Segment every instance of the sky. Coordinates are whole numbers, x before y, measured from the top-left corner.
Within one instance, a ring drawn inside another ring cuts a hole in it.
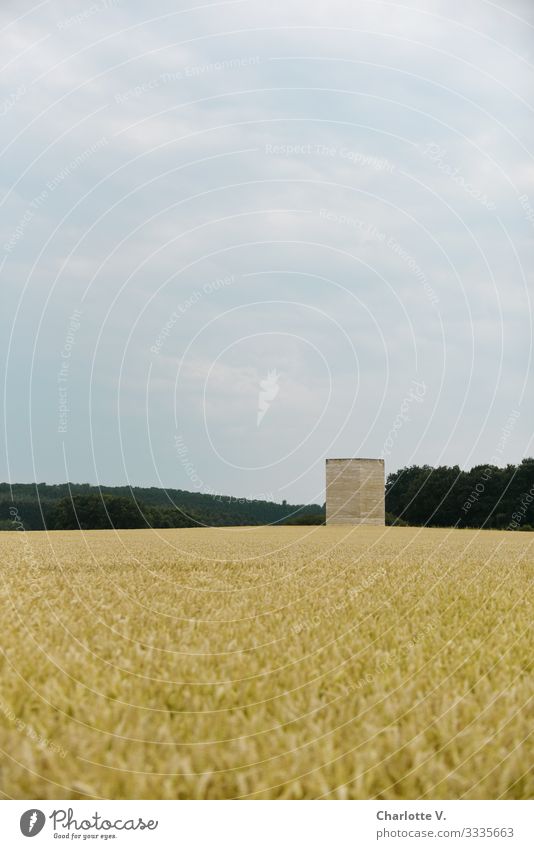
[[[530,0],[445,2],[254,0],[146,4],[129,0],[9,2],[1,6],[0,140],[2,440],[1,481],[83,482],[168,487],[296,503],[324,502],[324,460],[328,457],[385,457],[387,473],[411,464],[503,465],[533,455],[532,310],[534,211],[533,112],[534,8]]]

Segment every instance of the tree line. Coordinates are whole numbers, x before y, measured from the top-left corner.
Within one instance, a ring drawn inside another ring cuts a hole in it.
[[[0,484],[0,529],[52,530],[126,528],[169,528],[213,526],[284,524],[325,524],[325,506],[320,504],[298,505],[158,488],[125,487],[95,487],[88,484],[71,484],[50,485],[40,484]],[[478,465],[467,471],[457,466],[408,466],[388,475],[385,489],[386,523],[399,525],[522,530],[534,530],[534,458],[527,458],[517,465],[508,465],[503,468],[491,465]]]
[[[281,504],[270,501],[156,488],[126,487],[96,487],[89,484],[13,484],[0,483],[0,529],[53,530],[125,528],[169,528],[213,526],[258,525],[285,523],[301,516],[320,513],[321,505],[290,505],[285,502]]]
[[[389,523],[422,526],[507,529],[512,530],[534,530],[534,458],[527,458],[517,465],[510,464],[503,468],[492,465],[478,465],[466,471],[457,466],[408,466],[388,475],[385,500]]]

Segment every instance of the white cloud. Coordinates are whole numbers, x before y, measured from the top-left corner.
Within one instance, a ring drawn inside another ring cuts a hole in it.
[[[438,406],[424,444],[424,457],[462,463],[476,445],[501,361],[500,332],[504,332],[503,368],[494,409],[496,419],[513,405],[532,403],[519,397],[529,366],[530,308],[523,278],[531,267],[531,224],[519,197],[526,194],[534,207],[533,167],[530,147],[532,30],[531,6],[518,0],[502,10],[479,1],[452,8],[449,3],[319,2],[239,2],[182,12],[164,4],[149,16],[143,3],[118,3],[115,8],[65,1],[16,12],[25,16],[9,26],[13,10],[1,10],[6,30],[0,103],[4,124],[2,164],[4,270],[9,288],[2,320],[7,328],[26,285],[9,362],[10,408],[19,412],[29,391],[29,357],[35,340],[37,357],[32,380],[40,386],[32,417],[51,446],[58,442],[49,413],[55,402],[55,364],[66,318],[93,276],[73,379],[81,407],[72,413],[72,474],[81,479],[95,477],[84,452],[73,449],[83,438],[89,388],[88,364],[103,326],[92,384],[93,419],[114,424],[94,449],[110,480],[124,477],[114,436],[119,369],[125,353],[122,406],[129,437],[128,473],[131,480],[155,481],[146,441],[145,388],[153,341],[172,312],[217,277],[235,275],[232,285],[199,297],[173,327],[152,373],[150,420],[158,435],[163,467],[172,468],[174,377],[190,338],[207,326],[184,361],[179,404],[200,457],[206,446],[196,430],[205,377],[213,363],[208,404],[223,454],[276,457],[297,445],[283,481],[278,464],[261,474],[256,490],[276,490],[302,475],[283,497],[303,499],[323,486],[318,458],[329,449],[353,455],[362,442],[375,453],[395,411],[394,390],[422,372]],[[253,438],[257,384],[265,367],[279,366],[286,377],[261,437],[269,447]],[[268,332],[297,334],[307,342],[289,352],[275,335],[237,360],[220,358],[221,350],[244,337]],[[310,422],[320,416],[327,381],[314,349],[320,350],[334,379],[332,401],[315,437],[304,441]],[[36,456],[37,477],[59,480],[62,476],[59,445]],[[441,422],[456,419],[475,345],[470,400],[452,445]],[[8,413],[9,454],[15,478],[27,449]],[[243,479],[211,458],[218,488],[240,494]],[[102,138],[107,142],[43,197],[48,182]],[[419,441],[406,434],[389,463],[408,463]],[[360,386],[356,407],[343,431],[358,379],[347,338],[357,350]],[[443,150],[438,158],[423,154],[429,142]],[[483,463],[484,437],[471,460]],[[18,228],[22,229],[11,250],[4,248]],[[279,308],[249,304],[277,299]],[[40,313],[49,295],[49,303],[37,336]],[[516,429],[526,451],[528,431]],[[295,301],[308,306],[298,310],[283,304]]]

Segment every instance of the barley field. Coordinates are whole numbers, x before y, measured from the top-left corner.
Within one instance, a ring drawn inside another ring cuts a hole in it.
[[[81,799],[86,798],[235,798],[522,799],[534,797],[531,622],[534,534],[378,527],[263,528],[104,532],[4,533],[0,534],[2,652],[0,656],[0,791],[5,798]]]

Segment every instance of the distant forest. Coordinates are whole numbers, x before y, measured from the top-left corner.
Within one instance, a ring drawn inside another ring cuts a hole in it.
[[[490,465],[479,465],[466,472],[456,466],[451,467],[409,466],[389,475],[386,484],[386,508],[389,523],[424,526],[521,530],[534,530],[534,458],[527,458],[518,465],[508,465],[503,468]]]
[[[18,529],[37,530],[128,528],[164,528],[280,524],[322,524],[325,520],[325,506],[320,504],[298,505],[157,488],[92,486],[88,484],[4,484],[0,485],[0,530]],[[410,466],[388,475],[385,495],[387,524],[421,526],[534,530],[534,458],[527,458],[518,465],[498,466],[481,465],[464,472],[457,466],[450,467]]]
[[[273,502],[158,488],[93,486],[89,484],[14,484],[0,483],[0,530],[16,529],[41,530],[127,528],[140,528],[151,527],[166,528],[210,526],[258,525],[284,523],[307,523],[324,514],[324,506],[316,504],[302,505],[277,504]]]

